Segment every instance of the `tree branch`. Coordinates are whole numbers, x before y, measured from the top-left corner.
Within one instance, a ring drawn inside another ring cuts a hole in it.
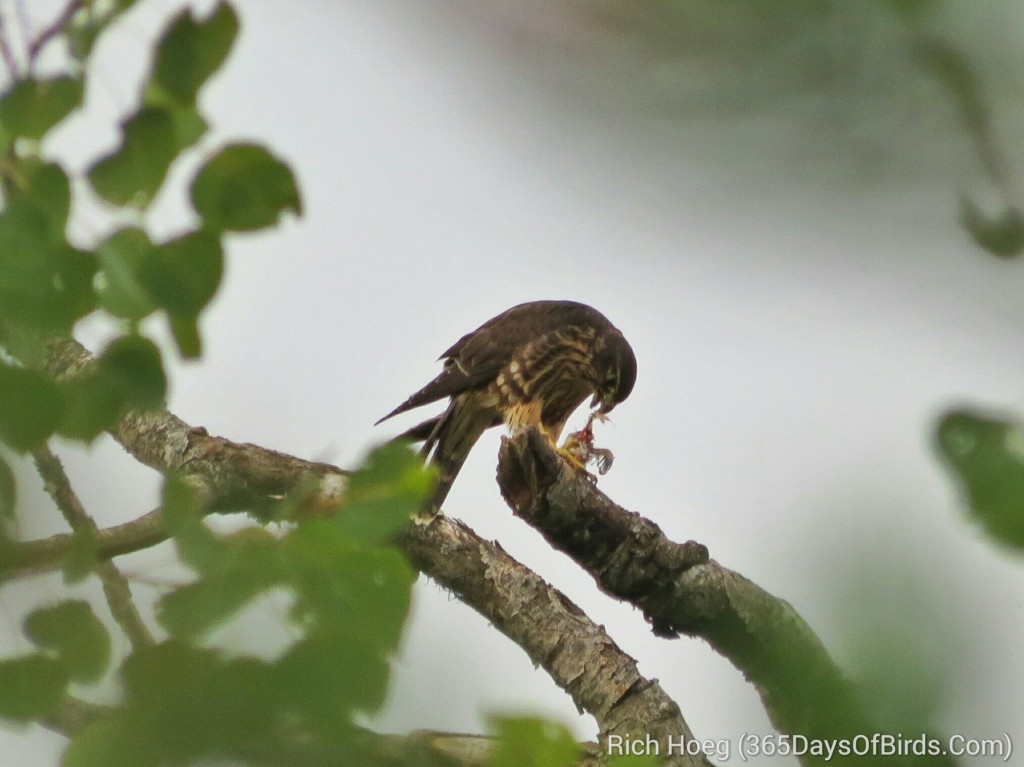
[[[11,45],[8,35],[4,17],[0,12],[0,54],[6,66],[11,83],[16,82],[20,76],[18,64]]]
[[[483,540],[462,523],[440,516],[410,526],[398,542],[417,568],[456,594],[524,649],[535,664],[543,666],[556,683],[568,692],[578,707],[596,717],[601,736],[648,733],[665,745],[670,737],[678,745],[694,738],[675,704],[656,682],[641,677],[634,660],[624,653],[607,634],[564,596],[492,543]],[[302,488],[313,488],[321,494],[320,503],[327,505],[340,499],[348,473],[326,464],[309,462],[252,445],[241,445],[207,434],[164,410],[147,413],[129,413],[118,426],[115,437],[132,456],[155,469],[200,480],[209,495],[211,508],[241,510],[247,500],[260,504]],[[73,340],[51,343],[47,370],[55,377],[81,375],[94,363],[88,352]],[[684,754],[671,754],[663,764],[674,766],[710,765],[704,757]]]
[[[499,454],[498,483],[513,513],[540,531],[551,545],[569,555],[590,574],[605,593],[638,606],[659,636],[677,636],[679,632],[704,639],[754,683],[772,723],[782,732],[816,738],[831,738],[873,732],[850,684],[811,629],[786,601],[776,598],[742,576],[709,559],[706,548],[692,541],[680,545],[667,539],[656,524],[615,504],[589,481],[562,461],[535,429],[503,441]]]
[[[71,485],[68,477],[59,459],[49,448],[45,446],[35,451],[34,458],[37,469],[44,482],[44,487],[62,513],[75,535],[95,539],[98,529],[93,519],[89,516]],[[135,606],[127,579],[110,560],[101,560],[95,565],[95,570],[102,583],[104,593],[111,613],[134,647],[152,643],[154,639]]]
[[[53,570],[62,566],[63,562],[75,545],[74,534],[61,533],[39,540],[16,542],[3,541],[0,551],[0,581]],[[158,508],[127,523],[97,530],[95,534],[94,542],[97,559],[104,560],[151,547],[167,539],[167,535],[163,528],[162,510]]]
[[[609,735],[628,736],[643,732],[658,741],[662,755],[668,753],[669,740],[678,745],[694,739],[677,706],[656,681],[641,676],[634,660],[619,648],[600,625],[595,624],[563,594],[504,552],[497,544],[484,541],[460,521],[438,515],[410,526],[399,543],[416,567],[453,592],[527,652],[572,699],[577,706],[597,719],[600,743],[605,746]],[[710,764],[703,757],[671,754],[661,763],[667,765]]]
[[[30,70],[34,65],[35,61],[43,47],[51,40],[61,33],[74,16],[85,4],[84,0],[72,0],[49,25],[43,28],[31,41],[28,45],[28,56]]]

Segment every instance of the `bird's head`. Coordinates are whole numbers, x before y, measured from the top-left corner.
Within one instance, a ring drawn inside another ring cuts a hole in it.
[[[616,330],[606,337],[603,347],[599,349],[594,359],[595,387],[594,396],[590,404],[591,408],[600,404],[598,413],[605,414],[611,412],[615,406],[623,401],[630,395],[635,383],[637,371],[636,359],[632,349],[620,332]]]

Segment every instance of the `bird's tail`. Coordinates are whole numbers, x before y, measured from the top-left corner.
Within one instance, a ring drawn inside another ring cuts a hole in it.
[[[423,442],[420,455],[424,462],[437,468],[438,480],[433,493],[424,505],[423,512],[433,515],[439,510],[473,446],[486,429],[500,423],[500,419],[480,408],[467,396],[458,396],[453,398],[443,413],[410,428],[393,439],[414,442]]]
[[[489,426],[494,425],[491,416],[484,417],[475,406],[464,397],[455,397],[442,414],[410,428],[396,438],[415,442],[424,441],[419,454],[428,465],[436,466],[438,473],[438,480],[434,491],[424,506],[424,513],[434,514],[439,510],[474,444]]]

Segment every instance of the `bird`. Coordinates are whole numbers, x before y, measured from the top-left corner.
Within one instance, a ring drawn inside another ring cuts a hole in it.
[[[603,314],[586,304],[565,300],[541,300],[515,305],[463,336],[437,358],[444,363],[440,374],[375,423],[449,397],[446,410],[405,431],[394,439],[423,443],[419,455],[438,470],[437,486],[423,509],[430,515],[438,512],[473,445],[488,428],[506,424],[513,435],[526,428],[537,427],[554,447],[570,415],[592,394],[590,405],[602,418],[631,394],[638,370],[634,352],[624,336]],[[580,461],[565,451],[566,458],[581,469]]]

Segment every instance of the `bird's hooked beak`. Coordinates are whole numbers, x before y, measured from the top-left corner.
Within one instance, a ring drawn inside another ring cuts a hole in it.
[[[590,408],[593,409],[599,405],[598,414],[605,415],[611,412],[617,404],[613,399],[604,399],[600,393],[595,393],[590,403]]]

